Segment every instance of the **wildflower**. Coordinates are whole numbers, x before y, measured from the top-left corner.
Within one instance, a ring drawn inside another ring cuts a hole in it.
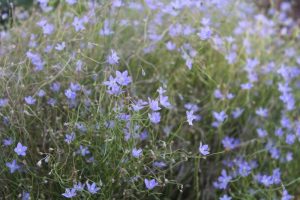
[[[37,94],[39,97],[42,97],[46,95],[46,92],[44,90],[40,89]]]
[[[22,200],[30,200],[30,193],[29,192],[23,191],[22,194]]]
[[[148,190],[151,190],[158,185],[158,183],[155,179],[147,180],[149,179],[144,179],[144,181],[145,185]]]
[[[233,112],[232,110],[232,115],[234,119],[236,119],[240,117],[244,111],[244,109],[238,108],[236,108]]]
[[[32,105],[36,103],[36,98],[35,100],[32,96],[28,96],[24,98],[25,102],[29,105]]]
[[[3,98],[1,99],[0,97],[0,107],[6,107],[4,106],[8,105],[8,99],[7,98]]]
[[[245,84],[241,84],[241,88],[244,90],[249,90],[253,87],[252,83],[243,83]]]
[[[22,156],[26,156],[27,147],[22,145],[20,142],[19,142],[14,150],[17,155]]]
[[[287,190],[285,188],[282,193],[282,197],[281,200],[290,200],[294,198],[293,196],[289,195]]]
[[[111,52],[111,54],[107,56],[107,62],[111,65],[115,65],[119,64],[119,59],[120,59],[116,52],[112,49]]]
[[[83,191],[85,186],[85,184],[80,182],[76,183],[75,183],[73,187],[73,189],[75,189],[77,191]]]
[[[76,137],[74,132],[73,132],[69,134],[66,134],[65,139],[64,141],[68,144],[69,144],[76,139],[74,138]]]
[[[77,194],[76,195],[76,190],[73,188],[66,188],[65,193],[61,194],[65,197],[68,198],[72,198],[76,196]]]
[[[227,115],[225,112],[226,111],[222,111],[219,113],[214,111],[213,113],[213,117],[219,122],[223,122],[226,118],[227,119],[228,116]]]
[[[49,23],[45,20],[44,19],[42,20],[37,23],[37,25],[43,29],[44,36],[45,35],[51,35],[54,31],[54,25],[53,25]]]
[[[240,143],[241,142],[237,139],[230,137],[226,136],[222,141],[223,146],[225,149],[229,149],[230,150],[236,148]]]
[[[77,99],[76,98],[76,92],[74,92],[70,89],[66,89],[68,90],[65,90],[65,95],[68,99],[73,100]]]
[[[142,154],[142,149],[141,148],[137,149],[135,148],[133,149],[132,150],[132,156],[136,158],[139,158]]]
[[[267,117],[268,115],[268,109],[260,107],[260,109],[259,107],[256,111],[256,114],[262,117]]]
[[[77,3],[77,0],[66,0],[66,1],[69,5],[73,5]]]
[[[85,146],[80,145],[80,147],[77,152],[78,153],[82,155],[82,156],[86,156],[86,155],[90,154],[90,150],[89,152],[88,147],[83,147]]]
[[[259,137],[262,138],[266,137],[268,134],[266,130],[261,128],[259,128],[256,130]]]
[[[127,70],[123,72],[117,71],[116,72],[116,82],[122,86],[126,86],[132,82],[132,79],[129,75],[128,77],[128,72]]]
[[[3,144],[4,146],[8,146],[12,145],[13,142],[12,138],[6,138],[8,139],[3,139]]]
[[[54,92],[58,92],[60,90],[61,84],[59,82],[55,82],[51,84],[50,89],[51,90]]]
[[[161,105],[165,107],[166,108],[171,108],[172,106],[168,99],[168,96],[166,96],[160,95],[159,97],[160,101],[159,99]]]
[[[108,88],[107,92],[110,94],[118,95],[122,93],[123,92],[120,86],[117,84],[116,79],[111,76],[109,77],[109,81],[104,81],[103,84],[107,86],[108,86]]]
[[[223,196],[218,199],[220,200],[231,200],[232,198],[226,194],[224,195]]]
[[[57,43],[57,46],[56,44],[55,48],[57,51],[62,51],[65,47],[65,45],[66,47],[65,42],[61,42],[63,43]]]
[[[175,50],[176,48],[176,44],[170,41],[168,41],[165,45],[168,50],[171,51]]]
[[[206,40],[210,39],[211,35],[212,35],[212,31],[210,27],[208,26],[204,26],[206,27],[201,28],[199,33],[197,34],[200,38],[202,40]]]
[[[290,145],[294,144],[296,137],[294,134],[288,134],[287,133],[285,142]]]
[[[150,114],[148,114],[148,116],[151,122],[155,124],[158,124],[160,122],[161,118],[160,113],[158,112],[153,112]]]
[[[71,82],[70,85],[70,87],[69,88],[73,91],[75,92],[80,90],[81,88],[80,84]]]
[[[73,21],[72,24],[75,29],[76,32],[80,31],[85,30],[84,23],[84,21],[76,16],[75,16]]]
[[[161,161],[155,161],[153,164],[154,167],[163,168],[167,166],[167,164]]]
[[[205,156],[209,154],[209,146],[207,144],[203,145],[202,146],[202,142],[200,142],[199,150],[200,154],[204,155]]]
[[[20,169],[20,167],[17,163],[16,160],[13,160],[11,163],[7,162],[6,165],[10,170],[10,172],[11,174],[15,172],[15,171]]]
[[[232,177],[228,175],[227,174],[226,170],[223,169],[221,173],[221,176],[219,176],[217,181],[213,183],[214,187],[221,189],[226,189],[226,188],[228,184],[232,179]]]
[[[44,62],[41,56],[39,55],[41,54],[30,52],[32,51],[28,51],[27,53],[26,51],[26,56],[29,60],[30,58],[31,63],[35,66],[35,70],[34,68],[35,71],[39,71],[43,70],[45,62],[44,64]]]
[[[87,181],[86,184],[88,190],[91,194],[95,194],[101,189],[95,185],[97,184],[95,183],[89,184]]]
[[[152,111],[157,111],[161,109],[158,104],[158,101],[156,100],[152,100],[149,98],[148,97],[149,105],[149,106]]]
[[[189,125],[193,125],[193,120],[197,119],[197,117],[198,116],[194,115],[194,111],[192,110],[190,111],[186,111],[187,119],[187,121]]]
[[[142,100],[140,98],[137,102],[132,104],[132,108],[134,111],[138,111],[144,108],[147,104],[148,103]]]
[[[104,22],[104,24],[101,30],[100,30],[99,34],[103,36],[108,36],[113,34],[114,32],[113,30],[112,32],[111,26],[109,20],[106,19]]]

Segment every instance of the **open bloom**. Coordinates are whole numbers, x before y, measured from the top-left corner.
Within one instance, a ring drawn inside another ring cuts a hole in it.
[[[203,145],[202,146],[202,142],[200,142],[199,150],[200,154],[204,155],[205,156],[209,154],[209,148],[207,144]]]
[[[146,186],[147,189],[150,190],[151,190],[158,185],[158,182],[154,179],[150,179],[152,180],[145,179],[144,182]]]
[[[16,145],[18,146],[13,150],[17,153],[17,155],[21,156],[25,156],[26,155],[27,147],[22,145],[20,142]]]

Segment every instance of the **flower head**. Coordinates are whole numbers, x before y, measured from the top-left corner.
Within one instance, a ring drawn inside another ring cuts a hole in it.
[[[17,155],[21,156],[25,156],[26,155],[27,147],[22,145],[20,142],[16,145],[18,146],[13,150],[17,153]]]
[[[155,179],[147,180],[149,179],[144,179],[144,181],[145,185],[148,190],[151,190],[158,185],[158,183]]]
[[[204,155],[205,156],[209,154],[209,146],[207,144],[203,145],[202,146],[202,142],[200,142],[199,150],[200,154]]]

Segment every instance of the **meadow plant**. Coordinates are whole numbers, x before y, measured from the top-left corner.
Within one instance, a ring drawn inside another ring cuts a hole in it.
[[[300,153],[298,149],[300,138],[300,121],[298,108],[300,101],[300,57],[299,51],[300,30],[295,20],[288,15],[291,3],[283,2],[282,9],[271,7],[265,12],[260,11],[252,1],[242,0],[178,0],[174,1],[160,0],[105,0],[101,1],[85,0],[63,0],[58,2],[50,0],[38,0],[29,12],[15,8],[15,25],[8,30],[0,32],[0,199],[203,199],[276,199],[289,200],[299,196],[300,166]]]

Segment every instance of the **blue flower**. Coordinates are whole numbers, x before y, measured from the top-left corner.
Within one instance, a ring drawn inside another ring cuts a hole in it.
[[[141,148],[137,149],[135,148],[133,149],[132,150],[132,156],[136,158],[139,158],[142,154],[142,149]]]
[[[119,59],[120,59],[116,52],[112,49],[111,52],[111,54],[107,56],[107,62],[111,65],[115,65],[119,64]]]
[[[96,194],[100,189],[101,188],[97,187],[95,183],[93,183],[90,185],[87,181],[86,183],[88,191],[92,194]]]
[[[69,144],[73,141],[75,140],[76,136],[74,132],[73,132],[69,134],[66,134],[65,139],[64,141]]]
[[[68,198],[72,198],[76,196],[77,194],[76,195],[76,190],[73,188],[66,188],[65,193],[61,194],[65,197]]]
[[[153,112],[150,114],[148,114],[148,116],[151,122],[155,124],[158,124],[160,122],[161,118],[160,113],[158,112]]]
[[[32,96],[28,96],[24,98],[25,102],[29,105],[32,105],[36,103],[36,98],[35,100]]]
[[[15,171],[20,169],[20,167],[17,163],[16,160],[13,160],[11,163],[7,162],[6,165],[10,170],[10,172],[11,174],[15,172]]]
[[[144,181],[145,185],[148,190],[151,190],[158,185],[158,183],[155,179],[147,180],[149,179],[144,179]]]
[[[202,142],[200,142],[199,150],[200,154],[204,155],[205,156],[209,154],[210,153],[209,150],[209,146],[207,144],[203,145],[202,146]]]
[[[20,142],[19,142],[14,150],[17,155],[21,156],[25,156],[26,155],[27,147],[22,145]]]

